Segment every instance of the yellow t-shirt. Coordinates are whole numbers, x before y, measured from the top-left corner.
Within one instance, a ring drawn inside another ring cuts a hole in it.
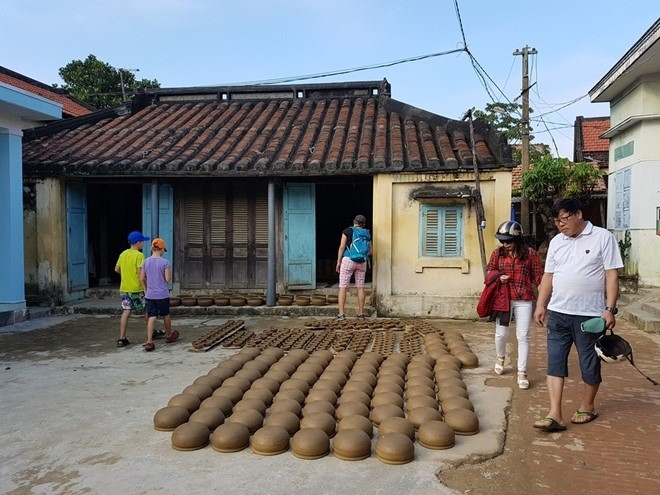
[[[117,264],[120,268],[121,281],[120,288],[120,292],[127,292],[129,293],[142,292],[143,288],[138,277],[138,271],[144,260],[144,256],[141,251],[133,249],[127,249],[120,254]]]

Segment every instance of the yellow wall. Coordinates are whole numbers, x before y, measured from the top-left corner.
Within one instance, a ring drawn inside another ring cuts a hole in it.
[[[474,187],[473,174],[463,173],[445,174],[397,174],[376,176],[374,182],[374,287],[377,310],[380,315],[467,318],[476,317],[475,307],[477,298],[483,287],[483,272],[474,205],[466,199],[432,199],[416,200],[411,198],[411,193],[418,188],[458,188],[462,186]],[[420,206],[424,204],[465,204],[465,214],[463,227],[465,251],[463,258],[420,258],[418,252],[420,220]],[[510,218],[511,194],[511,170],[485,172],[481,177],[481,188],[487,225],[484,233],[486,262],[496,245],[493,234],[499,223]]]

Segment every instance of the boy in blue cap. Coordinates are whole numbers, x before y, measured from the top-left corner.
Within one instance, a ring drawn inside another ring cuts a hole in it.
[[[116,343],[117,347],[124,347],[130,344],[126,336],[127,326],[131,311],[141,312],[145,312],[145,324],[147,320],[145,309],[144,288],[139,279],[139,270],[144,260],[144,256],[142,252],[144,242],[150,239],[138,231],[133,231],[128,236],[128,240],[130,247],[122,252],[119,257],[115,267],[115,272],[119,273],[121,278],[120,289],[122,313],[120,320],[120,331],[119,338]]]

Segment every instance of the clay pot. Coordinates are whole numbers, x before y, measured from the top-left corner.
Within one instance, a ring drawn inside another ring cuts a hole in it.
[[[175,450],[186,451],[190,451],[200,449],[204,447],[209,443],[210,431],[206,425],[196,422],[188,422],[179,426],[173,431],[171,440],[172,446]]]
[[[214,431],[217,427],[224,423],[225,415],[219,409],[211,408],[200,408],[191,415],[188,422],[195,422],[203,424],[208,427],[210,431]]]
[[[237,452],[244,449],[249,445],[250,435],[250,431],[244,424],[238,423],[225,423],[216,429],[211,436],[210,440],[213,449],[220,452]]]
[[[204,400],[200,405],[199,409],[210,408],[216,409],[222,412],[225,416],[225,417],[230,415],[232,411],[233,407],[233,402],[229,398],[220,396],[213,396]]]
[[[433,398],[435,398],[435,390],[429,387],[422,385],[415,385],[407,388],[406,391],[406,397],[411,398],[416,396],[423,395]]]
[[[463,368],[474,368],[478,367],[479,363],[478,357],[474,353],[470,351],[465,351],[463,352],[457,352],[456,357],[461,361]]]
[[[254,358],[254,361],[257,361],[265,363],[267,365],[267,369],[278,361],[278,358],[273,355],[259,355]]]
[[[454,364],[460,368],[461,364],[462,364],[460,360],[456,357],[452,355],[448,354],[448,355],[439,356],[436,360],[436,365],[434,366],[438,366],[441,363],[445,362],[449,362]]]
[[[409,411],[417,407],[422,407],[420,406],[436,408],[436,411],[439,407],[438,401],[434,398],[423,395],[411,397],[406,400],[406,409]]]
[[[279,360],[280,359],[285,355],[284,351],[280,348],[276,347],[268,347],[261,352],[261,355],[271,355],[275,357]]]
[[[404,401],[402,396],[393,392],[381,392],[374,395],[371,401],[371,407],[373,408],[385,404],[392,404],[402,409],[404,405]]]
[[[429,388],[434,391],[436,386],[435,382],[430,378],[423,376],[416,376],[409,379],[406,384],[407,388],[410,388],[416,386],[421,386]]]
[[[383,404],[377,406],[372,409],[371,413],[370,418],[373,424],[377,426],[383,421],[388,418],[393,417],[405,417],[403,410],[399,407],[393,404]]]
[[[316,295],[312,297],[311,301],[312,305],[317,306],[322,306],[326,305],[326,296]]]
[[[300,421],[297,415],[292,412],[286,411],[282,411],[269,414],[264,421],[264,426],[275,426],[284,428],[288,433],[290,435],[294,435],[299,429],[300,425]]]
[[[447,424],[440,421],[429,421],[419,427],[419,444],[430,449],[441,450],[453,447],[455,443],[455,434],[452,428]]]
[[[456,378],[446,378],[438,382],[438,386],[440,390],[441,389],[449,386],[453,386],[457,387],[462,388],[467,391],[467,387],[465,383],[462,379]]]
[[[463,397],[469,400],[468,392],[464,389],[460,387],[454,386],[446,386],[448,387],[443,387],[439,389],[437,394],[438,398],[441,402],[449,397],[458,396]]]
[[[295,304],[299,306],[308,306],[311,304],[311,300],[309,297],[297,296],[295,299]]]
[[[330,414],[326,412],[316,412],[304,416],[300,423],[300,429],[309,428],[319,428],[325,432],[330,438],[335,435],[336,427],[336,423],[334,417]]]
[[[247,378],[235,375],[235,376],[229,378],[224,381],[222,387],[236,387],[240,389],[243,393],[249,389],[252,382]]]
[[[313,389],[328,389],[333,391],[337,395],[341,391],[342,387],[337,381],[329,379],[324,379],[322,373],[321,379],[314,384]]]
[[[233,296],[231,297],[230,298],[230,305],[236,307],[238,307],[245,306],[246,302],[246,298],[241,296]]]
[[[172,397],[168,402],[167,406],[180,406],[185,408],[191,413],[198,409],[202,401],[196,395],[188,394],[179,394]]]
[[[311,354],[311,357],[321,357],[326,361],[326,367],[329,363],[334,357],[333,353],[330,351],[326,349],[323,349],[315,351]]]
[[[280,387],[280,391],[291,389],[296,389],[302,391],[305,395],[310,391],[310,386],[308,382],[302,379],[298,378],[291,378],[282,383]]]
[[[310,354],[307,350],[303,349],[293,349],[288,352],[286,357],[295,357],[299,359],[299,361],[298,365],[299,365],[303,362],[309,358]]]
[[[170,300],[170,307],[176,307],[181,305],[181,299],[178,297],[171,297]]]
[[[310,387],[318,380],[318,376],[314,372],[310,371],[300,370],[300,367],[291,377],[292,380],[301,380],[306,382]]]
[[[276,426],[264,426],[255,433],[252,438],[252,451],[257,454],[267,456],[280,454],[288,450],[290,435],[284,428]]]
[[[326,299],[328,304],[337,304],[338,302],[338,296],[336,295],[328,295]]]
[[[369,418],[359,415],[350,415],[352,416],[347,416],[341,419],[338,424],[338,431],[357,429],[363,431],[371,438],[373,434],[373,426]]]
[[[289,361],[284,361],[280,360],[272,365],[268,371],[283,371],[289,376],[293,374],[297,368],[296,364]]]
[[[258,411],[251,409],[246,409],[244,410],[234,411],[232,415],[229,419],[230,422],[237,423],[241,423],[247,427],[251,434],[258,430],[262,425],[263,421],[263,417]]]
[[[392,382],[385,382],[381,383],[379,382],[374,389],[373,392],[374,395],[378,393],[387,392],[392,392],[396,393],[401,396],[403,396],[403,388],[397,384]]]
[[[360,391],[355,390],[353,391],[349,391],[343,392],[338,399],[337,402],[340,405],[350,402],[359,402],[365,405],[365,406],[369,406],[371,402],[370,396],[365,393]]]
[[[347,429],[337,433],[333,441],[333,455],[341,460],[353,461],[365,459],[371,455],[371,441],[368,434],[358,429]]]
[[[186,423],[190,416],[189,410],[181,406],[167,406],[157,411],[153,418],[154,428],[159,431],[171,431],[182,424]]]
[[[322,430],[318,428],[306,428],[297,432],[293,437],[291,441],[291,446],[294,456],[302,459],[311,460],[321,458],[328,454],[330,442],[327,434]]]
[[[466,409],[474,412],[474,407],[471,401],[463,397],[453,396],[455,397],[448,397],[447,399],[443,400],[441,405],[443,413],[446,413],[451,410],[456,409]]]
[[[402,433],[393,432],[379,437],[376,443],[375,450],[378,459],[384,463],[396,465],[411,462],[414,458],[414,444],[412,440]]]
[[[447,411],[444,416],[444,422],[454,430],[455,434],[460,435],[473,435],[479,432],[479,420],[474,412],[466,409],[452,409],[454,410]]]
[[[372,385],[364,381],[351,378],[346,384],[343,389],[343,392],[358,391],[370,396],[373,394],[373,390]]]
[[[274,397],[274,402],[283,399],[291,399],[296,400],[299,404],[303,404],[305,400],[305,393],[298,389],[293,388],[289,389],[280,390]]]
[[[197,384],[209,386],[214,390],[221,386],[222,382],[223,382],[223,378],[217,376],[211,375],[203,375],[194,380],[193,384]]]
[[[337,394],[329,389],[312,389],[308,394],[305,401],[307,405],[308,404],[315,401],[326,401],[330,403],[334,406],[337,402]]]
[[[234,359],[227,359],[216,366],[217,369],[226,369],[231,371],[232,375],[243,367],[244,362]]]
[[[251,297],[247,298],[247,304],[250,306],[259,306],[263,305],[264,302],[262,297]]]
[[[462,379],[462,376],[460,372],[453,369],[442,369],[435,372],[435,379],[439,384],[443,379],[448,378],[455,378]]]
[[[231,357],[228,361],[235,361],[241,363],[241,369],[243,365],[249,361],[251,361],[253,358],[247,354],[243,354],[239,353]]]
[[[258,400],[262,402],[268,407],[273,401],[274,395],[271,391],[265,388],[259,388],[255,389],[251,387],[243,396],[243,400],[250,399],[254,399]]]
[[[197,305],[201,306],[202,307],[208,307],[214,304],[214,299],[210,297],[198,297],[197,300]]]
[[[321,374],[320,380],[329,380],[336,381],[342,388],[346,384],[347,380],[347,376],[343,373],[338,371],[333,371],[326,369],[322,375]]]
[[[368,383],[371,387],[375,387],[377,385],[378,381],[375,375],[367,371],[356,371],[351,374],[350,381],[360,381]]]
[[[249,369],[256,369],[260,374],[260,378],[264,374],[269,370],[269,366],[266,362],[256,359],[254,359],[245,363],[242,370]]]
[[[427,378],[432,380],[434,376],[433,369],[419,366],[413,367],[408,367],[406,374],[406,378],[408,381],[413,378],[418,377],[422,377]]]
[[[404,378],[395,374],[387,374],[378,377],[377,386],[384,383],[393,383],[397,384],[401,388],[403,388],[405,384]]]
[[[301,404],[297,400],[291,399],[279,399],[273,403],[268,412],[272,414],[280,412],[290,412],[294,413],[298,418],[301,414],[302,410]]]
[[[357,415],[369,417],[369,407],[361,402],[345,402],[336,409],[336,416],[339,421],[348,416]]]
[[[212,300],[214,300],[214,304],[218,306],[227,306],[230,304],[230,300],[229,296],[217,296]]]
[[[378,431],[379,437],[393,432],[402,433],[412,440],[415,440],[415,428],[407,419],[400,417],[390,417],[381,422],[378,427]]]
[[[181,300],[182,305],[188,307],[197,305],[197,298],[195,297],[182,297]]]
[[[243,398],[234,406],[233,411],[235,413],[238,411],[250,409],[255,410],[264,416],[267,408],[264,402],[258,399]]]
[[[279,296],[277,300],[278,304],[282,306],[290,306],[293,302],[294,299],[293,296]]]
[[[213,393],[213,397],[220,396],[225,397],[232,401],[233,404],[237,403],[242,397],[244,393],[242,389],[235,386],[226,386],[223,384],[220,388],[216,389]]]
[[[419,406],[421,407],[416,407],[408,411],[408,421],[417,429],[423,424],[432,421],[442,421],[442,415],[439,410],[431,407],[423,406]]]
[[[276,379],[269,378],[264,375],[264,377],[258,379],[253,382],[250,389],[265,389],[274,394],[279,390],[280,384]]]
[[[263,378],[268,378],[272,380],[276,381],[280,384],[289,379],[290,375],[284,371],[280,370],[273,370],[271,366],[271,369],[265,374]],[[273,367],[278,364],[277,362]]]

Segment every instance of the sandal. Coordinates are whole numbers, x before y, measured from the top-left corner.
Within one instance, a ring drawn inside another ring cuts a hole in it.
[[[148,342],[143,344],[144,350],[148,352],[156,350],[155,349],[155,345],[152,343]]]
[[[365,320],[366,318],[367,317],[363,314],[359,314],[361,315],[357,315],[356,318],[361,320]]]
[[[494,368],[494,370],[496,374],[501,375],[504,373],[504,366],[505,358],[503,357],[497,357],[496,362]]]
[[[174,330],[170,335],[171,336],[166,337],[166,343],[172,343],[176,341],[179,337],[180,335],[178,331]]]
[[[529,388],[530,384],[528,379],[527,378],[526,372],[518,372],[517,377],[517,381],[519,388],[525,390]]]
[[[125,347],[131,343],[125,338],[122,339],[118,339],[116,342],[116,346],[119,347]]]
[[[155,339],[159,339],[167,337],[165,331],[161,330],[154,330],[152,338]]]
[[[547,432],[557,432],[566,430],[566,426],[558,422],[552,418],[545,417],[539,420],[533,424],[533,427],[541,430]]]
[[[342,321],[346,320],[346,319],[345,315],[341,314],[343,315],[339,315],[334,319],[337,321]]]
[[[570,421],[575,424],[584,424],[588,423],[592,421],[598,417],[598,413],[594,411],[588,412],[590,411],[582,411],[576,410],[576,411]]]

